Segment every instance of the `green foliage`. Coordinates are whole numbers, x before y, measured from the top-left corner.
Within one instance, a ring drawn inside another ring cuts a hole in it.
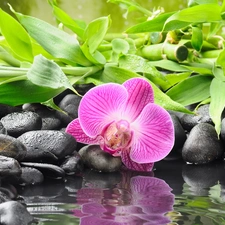
[[[112,22],[110,16],[105,16],[95,19],[88,24],[70,16],[58,6],[56,0],[49,0],[54,15],[61,27],[60,29],[42,20],[16,12],[11,8],[18,21],[0,8],[0,28],[2,36],[0,40],[0,102],[12,105],[18,105],[30,102],[40,102],[53,108],[58,109],[53,103],[52,98],[66,89],[74,90],[73,85],[91,83],[97,85],[109,82],[121,83],[133,77],[145,77],[153,86],[156,103],[169,110],[192,113],[184,107],[195,102],[199,105],[210,103],[210,115],[215,125],[218,136],[221,128],[221,115],[225,105],[225,56],[223,32],[225,13],[225,1],[220,5],[217,0],[189,0],[187,8],[173,12],[163,12],[162,8],[150,10],[144,8],[133,0],[109,0],[108,2],[115,4],[127,11],[126,16],[134,11],[143,14],[142,21],[126,29],[126,34],[112,34],[108,32]],[[72,35],[63,30],[64,26],[70,29]]]
[[[32,62],[33,58],[32,48],[31,41],[29,36],[21,24],[11,16],[5,12],[1,9],[0,10],[0,27],[2,35],[5,37],[7,43],[18,58],[24,60],[31,62]]]
[[[80,47],[79,43],[74,37],[63,31],[53,26],[46,22],[41,20],[34,17],[22,15],[23,14],[14,12],[20,22],[26,29],[31,37],[35,39],[43,48],[55,58],[60,60],[65,63],[72,65],[81,64],[79,65],[87,66],[91,65],[91,64],[84,55]]]

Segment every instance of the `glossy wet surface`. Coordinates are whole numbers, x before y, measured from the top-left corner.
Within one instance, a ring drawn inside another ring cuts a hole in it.
[[[188,165],[179,161],[163,161],[156,164],[154,172],[150,173],[142,173],[126,171],[115,173],[99,173],[91,171],[87,171],[81,176],[69,176],[65,182],[58,180],[50,180],[39,186],[26,187],[19,189],[19,194],[23,196],[29,211],[36,217],[38,225],[70,225],[74,224],[89,225],[97,225],[101,224],[106,225],[151,225],[155,224],[160,225],[166,224],[215,225],[225,224],[225,166],[224,162],[218,162],[208,165],[200,166]]]

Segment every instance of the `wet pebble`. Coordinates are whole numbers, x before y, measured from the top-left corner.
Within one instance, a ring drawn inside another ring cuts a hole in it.
[[[74,174],[78,173],[82,171],[84,166],[83,167],[83,162],[80,156],[76,151],[72,156],[67,157],[62,163],[60,167],[67,173],[65,174]]]
[[[224,148],[221,140],[217,138],[217,134],[213,125],[206,123],[201,123],[197,125],[190,131],[190,132],[188,137],[184,144],[182,151],[182,156],[185,161],[190,163],[199,164],[203,164],[211,162],[222,157],[224,153]]]
[[[223,118],[221,124],[221,137],[223,141],[224,144],[225,142],[225,118]]]
[[[79,154],[80,154],[83,161],[86,166],[92,169],[103,172],[112,172],[117,171],[121,168],[122,164],[121,158],[119,157],[114,157],[108,153],[103,151],[98,145],[89,145],[80,149]]]
[[[181,125],[179,118],[175,115],[173,114],[172,113],[171,118],[173,122],[175,133],[175,142],[173,148],[170,153],[167,157],[167,158],[176,157],[181,157],[181,150],[185,141],[186,141],[187,137],[185,132],[182,126]]]
[[[74,119],[78,117],[78,109],[81,98],[80,96],[73,94],[69,94],[67,95],[63,98],[59,104],[59,106],[63,111],[67,112],[70,117]]]
[[[19,112],[23,110],[21,108],[8,105],[4,104],[0,104],[0,118],[1,118],[9,114],[15,112]]]
[[[20,203],[16,201],[6,201],[8,202],[1,203],[0,206],[0,212],[1,224],[8,225],[26,225],[31,224],[32,220],[33,222],[33,217],[27,210],[25,206]]]
[[[25,133],[18,137],[18,140],[22,142],[26,147],[27,149],[27,153],[24,159],[24,161],[40,161],[53,160],[53,161],[64,158],[64,157],[73,153],[76,149],[76,140],[69,134],[62,131],[48,130],[40,130],[36,131],[30,131]]]
[[[40,116],[37,114],[33,112],[23,111],[25,112],[15,112],[2,117],[1,121],[3,125],[6,129],[9,135],[14,136],[12,137],[17,137],[24,133],[28,131],[37,130],[41,129],[42,125],[42,121]]]
[[[189,131],[196,125],[202,123],[206,123],[213,124],[213,123],[210,117],[209,112],[209,104],[205,104],[207,105],[203,105],[198,108],[195,114],[184,114],[180,119],[182,125],[185,130]]]
[[[6,129],[0,121],[0,134],[7,134],[7,130]]]
[[[44,181],[44,177],[42,173],[37,169],[29,167],[22,167],[22,173],[19,179],[19,184],[24,185],[24,186],[27,185],[33,185],[42,183]]]
[[[21,165],[26,167],[35,168],[42,172],[44,176],[49,177],[56,179],[60,179],[65,177],[65,171],[61,168],[58,166],[52,164],[42,163],[25,162],[22,162]]]
[[[44,130],[57,130],[61,128],[61,122],[59,118],[57,116],[55,111],[53,110],[43,109],[39,109],[41,110],[37,110],[36,113],[41,117],[42,121],[42,125],[41,129]]]
[[[27,151],[27,150],[24,144],[17,139],[8,135],[2,134],[0,134],[0,155],[4,156],[11,157],[19,161],[23,160],[26,155]]]
[[[66,114],[62,112],[58,111],[56,113],[58,117],[62,122],[65,126],[74,119],[78,117],[78,108],[81,98],[80,96],[73,94],[68,94],[61,100],[58,106],[65,112],[66,112]]]
[[[1,156],[0,157],[0,176],[15,176],[13,175],[17,176],[21,174],[22,172],[21,167],[17,160],[14,159],[9,157]]]

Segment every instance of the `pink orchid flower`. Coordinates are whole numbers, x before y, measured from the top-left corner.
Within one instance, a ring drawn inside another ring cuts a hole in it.
[[[126,167],[133,170],[146,171],[151,171],[155,161],[161,160],[169,154],[174,144],[174,128],[173,123],[169,114],[165,109],[154,103],[153,90],[149,82],[142,78],[132,78],[123,83],[122,85],[114,83],[109,83],[97,86],[89,90],[83,97],[80,103],[78,111],[78,118],[69,123],[66,129],[67,132],[74,136],[77,141],[86,144],[98,144],[105,151],[116,157],[121,157],[122,161]]]

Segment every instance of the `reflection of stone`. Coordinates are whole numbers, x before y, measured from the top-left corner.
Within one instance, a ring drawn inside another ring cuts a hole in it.
[[[127,171],[122,174],[122,180],[115,188],[111,189],[93,188],[89,187],[78,190],[77,197],[77,204],[81,204],[81,209],[74,209],[74,216],[81,218],[80,225],[89,224],[119,225],[126,224],[148,224],[151,220],[151,224],[165,224],[170,222],[169,218],[164,215],[173,210],[174,196],[171,192],[172,189],[162,180],[154,177],[146,176],[136,176],[130,177],[133,175]]]
[[[182,171],[183,178],[184,180],[190,187],[189,189],[192,195],[201,196],[207,196],[208,194],[209,188],[213,186],[219,182],[224,173],[224,167],[223,169],[224,163],[222,162],[215,162],[217,163],[212,163],[205,165],[184,165]]]

